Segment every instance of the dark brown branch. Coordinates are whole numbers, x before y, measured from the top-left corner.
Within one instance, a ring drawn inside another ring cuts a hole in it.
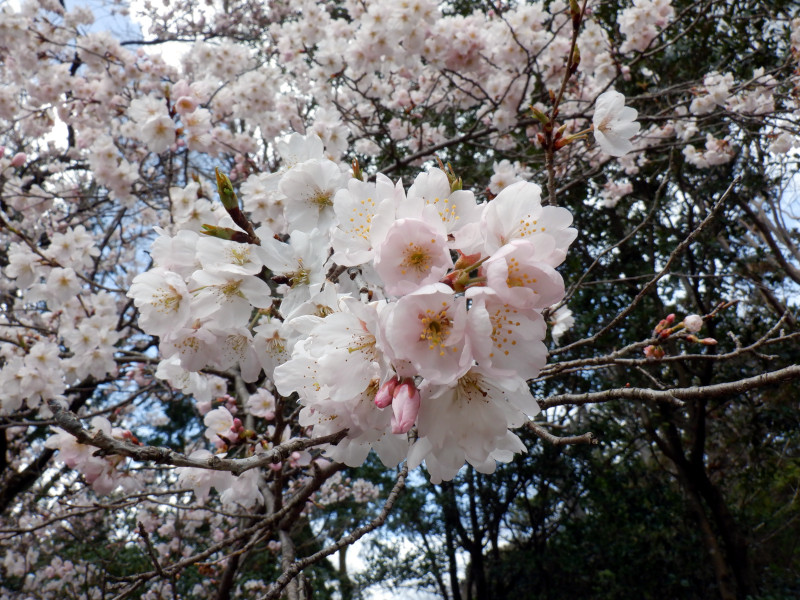
[[[292,453],[324,444],[336,444],[347,435],[347,430],[316,438],[291,440],[275,447],[268,452],[241,459],[225,459],[215,456],[203,460],[189,458],[168,448],[148,446],[139,446],[127,441],[114,438],[99,431],[93,435],[86,431],[76,415],[60,406],[58,402],[51,399],[48,403],[59,426],[77,439],[79,443],[99,448],[97,455],[120,455],[144,462],[223,471],[228,471],[238,476],[251,469],[285,461]]]
[[[747,391],[795,379],[800,379],[800,365],[793,365],[788,367],[741,380],[705,386],[696,386],[663,390],[658,390],[639,388],[625,388],[580,394],[563,394],[549,397],[538,402],[542,409],[567,405],[574,406],[599,403],[617,399],[623,399],[642,400],[668,404],[678,407],[683,407],[685,400],[700,398],[711,398],[737,394]]]

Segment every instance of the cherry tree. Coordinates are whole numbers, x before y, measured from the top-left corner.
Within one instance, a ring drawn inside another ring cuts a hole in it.
[[[603,441],[585,427],[587,411],[618,402],[670,464],[699,517],[721,598],[743,597],[754,590],[745,543],[704,461],[710,419],[737,419],[735,399],[798,380],[796,295],[800,279],[795,202],[788,190],[797,160],[800,16],[790,4],[642,1],[615,7],[593,2],[482,3],[432,2],[171,3],[138,7],[145,39],[120,39],[93,26],[92,11],[43,0],[0,6],[0,124],[1,321],[0,416],[3,445],[0,499],[6,597],[156,598],[302,597],[345,590],[346,576],[329,574],[326,560],[384,524],[413,471],[436,485],[472,471],[488,475],[539,445],[596,444]],[[764,36],[760,48],[714,42],[728,30]],[[80,539],[88,530],[108,538],[103,551]],[[362,478],[364,462],[382,469],[382,476]],[[489,593],[481,574],[472,580],[480,598]],[[686,61],[704,43],[710,60]],[[336,536],[324,531],[337,514]]]

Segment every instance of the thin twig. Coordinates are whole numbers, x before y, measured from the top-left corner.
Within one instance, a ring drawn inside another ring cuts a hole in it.
[[[685,251],[700,234],[713,220],[719,210],[727,199],[736,184],[740,183],[741,177],[736,177],[721,197],[714,205],[703,220],[673,251],[668,258],[663,268],[645,285],[631,302],[606,325],[591,336],[550,352],[554,355],[565,352],[569,350],[595,342],[598,338],[612,329],[629,315],[643,298],[655,287],[660,279],[665,275],[676,258]]]
[[[312,555],[300,560],[293,562],[271,586],[267,592],[260,600],[272,600],[278,597],[284,588],[302,571],[309,566],[338,551],[345,546],[349,546],[368,533],[383,525],[391,510],[397,498],[405,486],[405,482],[408,472],[408,464],[405,463],[399,474],[397,480],[386,501],[381,512],[374,520],[350,533],[329,546]]]
[[[559,447],[567,445],[572,445],[585,444],[596,445],[600,442],[592,432],[588,432],[581,435],[560,437],[550,433],[544,428],[532,421],[527,424],[528,429],[538,437],[554,446]]]
[[[138,520],[138,530],[140,535],[143,540],[149,556],[157,572],[162,578],[167,578],[161,566],[156,552],[148,533],[145,528],[142,522]]]
[[[575,406],[605,402],[617,399],[643,400],[670,404],[677,407],[683,407],[686,400],[701,398],[708,399],[716,397],[733,395],[774,384],[796,379],[800,379],[800,365],[792,365],[788,367],[756,376],[736,381],[704,386],[695,386],[684,388],[676,388],[665,390],[657,390],[642,388],[625,388],[580,394],[564,394],[553,396],[537,402],[542,409],[566,405]]]

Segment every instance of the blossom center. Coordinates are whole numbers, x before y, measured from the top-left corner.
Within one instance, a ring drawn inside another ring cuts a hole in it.
[[[430,350],[435,350],[438,346],[440,357],[445,354],[444,348],[452,328],[452,323],[445,309],[437,313],[428,308],[419,318],[423,326],[419,339],[428,342]]]
[[[157,308],[158,312],[163,313],[177,312],[180,306],[181,296],[174,287],[168,285],[168,288],[158,288],[153,297],[153,305]]]
[[[317,189],[313,195],[309,198],[310,202],[316,205],[321,209],[327,207],[334,205],[331,199],[331,192],[326,190]]]
[[[515,257],[508,260],[508,276],[506,280],[508,287],[529,287],[537,282],[537,279],[531,277],[528,273],[521,270],[518,260]]]
[[[406,274],[407,269],[411,269],[419,273],[424,273],[430,271],[432,259],[430,254],[427,249],[410,241],[404,253],[404,258],[401,270],[401,274]]]
[[[243,266],[250,262],[250,252],[249,248],[242,246],[244,247],[232,248],[228,248],[228,254],[233,264],[235,264],[239,266]]]

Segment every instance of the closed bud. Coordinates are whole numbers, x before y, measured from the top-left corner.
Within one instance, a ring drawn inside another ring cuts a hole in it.
[[[224,174],[217,168],[215,168],[217,186],[219,195],[223,205],[228,210],[237,209],[239,208],[238,201],[231,182],[228,176]]]
[[[659,346],[649,345],[644,348],[644,353],[646,357],[652,359],[659,360],[664,357],[665,353],[663,349]]]
[[[700,341],[701,344],[708,346],[717,345],[718,343],[716,339],[708,337],[701,340]]]
[[[572,59],[572,63],[570,68],[570,72],[574,74],[577,70],[580,64],[581,60],[580,50],[576,44],[573,54]]]
[[[248,235],[243,232],[229,228],[212,225],[204,224],[201,226],[202,230],[200,233],[221,239],[242,243],[248,243],[252,240]]]
[[[395,376],[383,384],[379,389],[375,397],[374,402],[377,407],[382,409],[388,406],[392,403],[393,396],[396,388],[399,383],[399,379]]]
[[[580,24],[581,14],[581,8],[579,4],[578,0],[569,0],[570,13],[574,27],[576,27]]]
[[[534,118],[545,124],[549,123],[549,117],[540,110],[533,106],[531,106],[531,112]]]
[[[357,158],[352,161],[351,165],[354,178],[361,181],[365,181],[364,180],[363,172],[360,166]]]
[[[391,421],[392,433],[397,434],[407,433],[413,427],[420,409],[420,394],[412,379],[407,378],[394,390],[392,405],[393,413]]]

